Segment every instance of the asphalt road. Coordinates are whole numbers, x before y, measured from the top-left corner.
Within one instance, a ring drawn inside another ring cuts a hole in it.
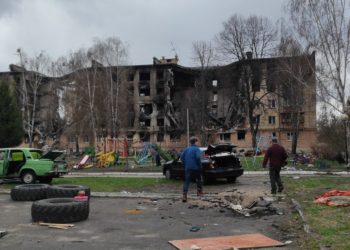
[[[31,208],[32,202],[13,202],[8,194],[0,194],[1,221],[0,230],[5,230],[9,233],[0,239],[0,249],[127,249],[176,249],[167,242],[171,240],[205,237],[224,236],[254,233],[260,233],[277,240],[283,241],[291,239],[289,233],[281,229],[281,223],[287,216],[277,214],[247,217],[219,207],[192,206],[198,200],[190,199],[188,203],[182,203],[179,196],[174,198],[166,199],[134,198],[102,198],[92,197],[90,203],[90,214],[87,220],[75,223],[74,227],[67,230],[53,229],[33,224],[31,220]],[[234,184],[235,188],[242,189],[247,188],[268,190],[268,183],[260,179],[244,177],[239,179],[238,183]],[[201,229],[197,232],[189,232],[194,225]],[[297,249],[297,245],[293,245],[278,249]],[[288,206],[282,201],[278,204],[283,207]],[[129,213],[137,208],[137,214]]]

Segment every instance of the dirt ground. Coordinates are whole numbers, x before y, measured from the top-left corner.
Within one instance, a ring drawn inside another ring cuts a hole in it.
[[[190,198],[188,203],[182,203],[180,199],[181,195],[173,199],[99,198],[92,198],[90,202],[90,215],[86,221],[75,223],[74,227],[67,230],[53,229],[32,224],[31,219],[31,202],[13,202],[8,194],[0,194],[1,220],[0,231],[5,230],[9,233],[0,239],[0,249],[130,249],[176,249],[167,242],[171,240],[259,233],[283,242],[291,240],[291,244],[285,247],[281,247],[277,249],[298,249],[295,236],[286,230],[287,217],[291,212],[289,204],[285,201],[284,196],[276,197],[269,196],[269,185],[267,177],[249,177],[241,176],[235,184],[219,183],[205,186],[205,195],[202,199]],[[253,200],[263,200],[262,197],[271,203],[268,209],[259,210],[248,214],[235,211],[229,204],[239,204],[243,207],[251,205]],[[180,192],[181,182],[179,185],[165,186],[160,190],[148,189],[143,192],[173,193]],[[194,232],[189,231],[194,226],[198,227],[200,231]],[[193,183],[190,188],[190,193],[194,194],[195,188]]]

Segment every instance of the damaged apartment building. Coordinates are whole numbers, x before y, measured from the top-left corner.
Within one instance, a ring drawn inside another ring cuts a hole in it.
[[[248,149],[252,148],[252,134],[257,138],[255,144],[262,148],[267,147],[269,138],[276,137],[290,150],[293,145],[293,137],[298,136],[298,150],[310,151],[310,147],[316,142],[316,111],[315,54],[291,57],[253,59],[248,52],[246,59],[222,66],[216,66],[205,68],[185,67],[178,64],[178,58],[153,58],[153,64],[125,66],[106,67],[95,61],[87,69],[81,69],[58,78],[47,78],[45,85],[49,85],[53,92],[46,92],[41,96],[50,95],[51,101],[43,99],[42,112],[49,107],[52,114],[51,122],[41,123],[40,127],[55,124],[57,130],[54,134],[59,147],[75,151],[94,144],[99,150],[109,150],[113,148],[108,144],[128,140],[130,148],[137,150],[147,143],[155,143],[166,149],[174,149],[178,151],[188,144],[188,135],[197,135],[203,144],[216,143],[232,143],[241,148]],[[15,75],[14,81],[20,82],[21,74],[12,67],[10,72],[2,73],[3,76]]]

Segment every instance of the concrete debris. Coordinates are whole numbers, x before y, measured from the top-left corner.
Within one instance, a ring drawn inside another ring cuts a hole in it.
[[[301,218],[304,223],[303,227],[305,232],[308,234],[312,233],[311,232],[310,228],[308,224],[306,224],[306,220],[304,215],[302,211],[302,209],[300,203],[293,199],[292,198],[292,202],[294,205],[295,210],[297,210]]]
[[[190,250],[201,250],[201,247],[200,247],[196,245],[191,245]]]
[[[233,191],[228,191],[219,193],[214,197],[205,197],[200,200],[193,200],[188,208],[190,209],[197,208],[202,209],[219,207],[219,212],[223,213],[227,210],[232,210],[242,215],[247,216],[262,214],[275,214],[284,215],[283,211],[279,210],[275,207],[272,206],[272,202],[278,199],[274,197],[266,197],[264,193],[258,192],[244,192],[235,190]]]
[[[1,238],[7,234],[7,231],[0,230],[0,238]]]

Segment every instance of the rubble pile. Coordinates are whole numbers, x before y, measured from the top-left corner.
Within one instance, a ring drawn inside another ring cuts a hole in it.
[[[203,197],[201,200],[193,201],[192,207],[198,207],[201,209],[208,208],[212,208],[229,209],[234,211],[245,216],[260,215],[283,214],[272,202],[280,198],[276,197],[271,197],[258,192],[250,192],[248,193],[240,191],[234,190],[232,191],[226,191],[218,194],[214,196]]]

